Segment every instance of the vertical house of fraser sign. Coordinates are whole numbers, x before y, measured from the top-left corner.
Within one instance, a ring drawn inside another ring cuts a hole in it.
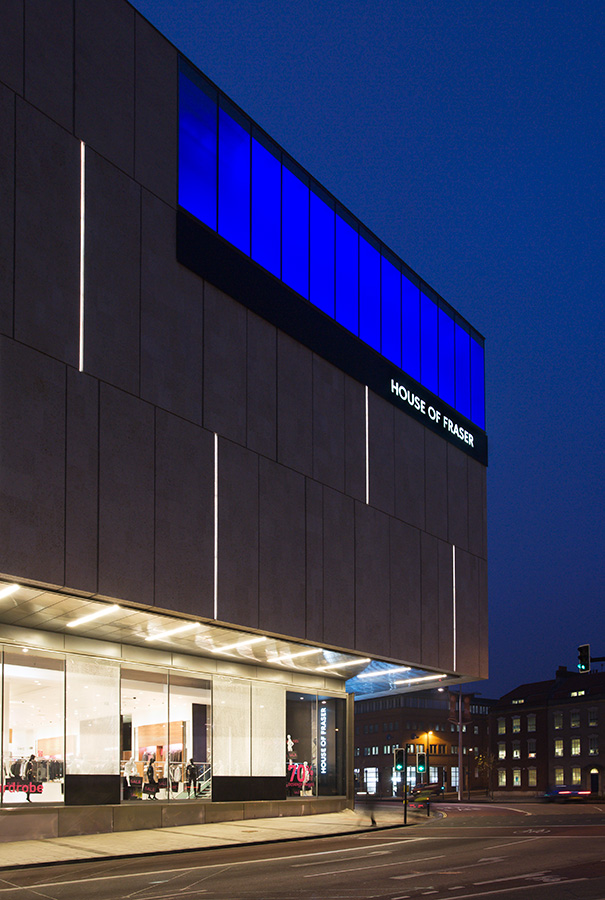
[[[328,774],[328,729],[327,706],[321,706],[319,720],[319,774],[324,776]]]

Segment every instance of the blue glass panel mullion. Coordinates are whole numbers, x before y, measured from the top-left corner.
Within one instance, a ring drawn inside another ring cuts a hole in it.
[[[378,251],[361,236],[359,242],[359,335],[362,340],[380,353],[380,338],[380,255]]]
[[[253,138],[252,143],[251,204],[251,255],[253,259],[277,277],[280,278],[281,208],[281,162]]]
[[[455,407],[455,367],[454,344],[454,321],[443,309],[438,310],[438,330],[439,352],[438,360],[439,372],[439,396],[451,406]]]
[[[471,337],[470,342],[471,378],[471,420],[481,428],[485,430],[485,384],[484,361],[484,349],[478,342]]]
[[[286,167],[282,165],[282,280],[304,297],[309,298],[309,188]]]
[[[382,354],[397,366],[401,367],[401,273],[383,256],[381,260],[381,287],[382,331],[381,340]]]
[[[218,233],[243,252],[250,256],[250,134],[230,116],[223,109],[219,109],[218,225]]]
[[[406,276],[402,274],[402,368],[413,378],[420,382],[420,292],[419,287],[413,284]]]
[[[455,407],[460,413],[468,418],[471,418],[470,384],[470,335],[461,326],[455,323],[455,390],[456,396]]]
[[[180,73],[179,80],[179,205],[210,227],[216,230],[217,226],[217,99],[213,99],[190,80],[184,73]]]
[[[314,305],[333,318],[335,314],[335,212],[311,190],[310,195],[310,288],[309,299]]]
[[[438,308],[434,302],[421,292],[421,383],[438,396]]]
[[[359,334],[358,270],[358,248],[359,242],[358,233],[337,214],[336,224],[336,320],[356,336]]]

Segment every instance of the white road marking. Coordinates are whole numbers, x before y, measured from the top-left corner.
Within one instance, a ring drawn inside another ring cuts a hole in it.
[[[356,867],[326,872],[316,873],[304,875],[303,877],[308,878],[324,877],[330,875],[335,875],[342,874],[354,871],[358,871],[395,866],[407,865],[411,863],[415,863],[434,860],[435,859],[445,858],[445,854],[444,855],[436,856],[409,860],[400,860],[389,863],[386,863],[373,866]],[[422,873],[416,873],[416,877],[420,877]]]
[[[514,887],[507,887],[502,889],[479,892],[474,892],[470,894],[462,895],[457,895],[457,900],[475,900],[475,898],[494,896],[494,895],[516,891],[535,890],[536,888],[548,886],[549,888],[553,887],[551,883],[546,884],[537,882],[531,884]],[[561,881],[556,884],[560,885],[566,885],[579,882],[588,881],[588,878],[580,878]]]
[[[252,860],[246,860],[186,867],[153,871],[152,875],[171,874],[219,868],[224,868],[261,863],[282,862],[287,860],[354,852],[358,852],[360,848],[356,847],[313,852],[314,853],[294,854],[286,856],[276,856]],[[95,881],[114,880],[149,876],[150,872],[137,872],[117,875],[97,876],[95,877],[35,884],[29,887],[17,886],[6,888],[0,888],[0,893],[17,890],[32,890],[38,888],[85,883]],[[389,845],[401,845],[418,842],[422,838],[411,838],[391,841]],[[374,846],[378,849],[384,848],[385,844],[371,845],[365,849],[371,850]],[[103,857],[100,857],[93,862],[103,861]],[[195,847],[190,851],[195,853]],[[64,864],[69,864],[69,859]]]

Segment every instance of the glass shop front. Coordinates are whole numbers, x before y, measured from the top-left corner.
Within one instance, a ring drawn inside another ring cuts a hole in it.
[[[6,645],[2,648],[2,804],[90,804],[162,801],[212,800],[214,776],[283,779],[283,798],[345,794],[346,698],[313,691],[297,692],[290,686],[243,678],[160,667],[119,660]]]

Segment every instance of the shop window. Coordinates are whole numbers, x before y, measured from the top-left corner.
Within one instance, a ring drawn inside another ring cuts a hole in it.
[[[564,770],[561,766],[554,769],[555,785],[562,785],[565,783],[564,778]]]
[[[7,651],[4,655],[4,698],[2,800],[3,804],[44,803],[62,803],[64,796],[64,659],[59,655],[40,652],[19,652]]]
[[[372,795],[376,794],[379,778],[379,772],[378,768],[375,767],[371,768],[366,768],[364,771],[364,779],[367,793]]]
[[[506,787],[506,774],[507,774],[505,769],[498,769],[498,787]]]
[[[581,767],[572,767],[571,785],[576,786],[581,785]]]
[[[68,804],[94,805],[98,803],[120,802],[120,667],[118,663],[108,660],[79,657],[66,657],[66,770],[65,799]]]
[[[184,737],[182,728],[168,737],[168,696],[167,673],[160,671],[123,668],[121,682],[121,753],[122,799],[126,801],[154,798],[167,799],[169,791],[170,746],[172,742],[180,747],[181,761]],[[179,783],[178,787],[174,786],[174,794],[178,792],[184,780],[179,767],[178,779],[174,772],[171,781]]]
[[[581,743],[580,738],[573,738],[571,741],[571,756],[579,756],[581,753]]]
[[[175,799],[211,798],[211,761],[211,681],[170,672],[169,681],[169,715],[168,735],[169,743],[165,776],[168,781],[169,796]],[[276,728],[275,740],[280,742],[273,748],[276,755],[278,751],[283,752],[283,732]],[[256,717],[253,710],[253,729]],[[253,701],[259,699],[253,694]],[[275,703],[276,709],[282,704]]]
[[[563,757],[563,740],[555,740],[554,745],[554,757]]]
[[[536,714],[527,714],[527,732],[536,732]]]
[[[286,692],[286,758],[287,790],[288,796],[298,796],[313,795],[317,793],[317,699],[315,694],[300,694],[296,692]],[[364,757],[370,756],[371,748],[366,747],[362,751]]]
[[[521,768],[513,768],[513,787],[521,787]]]
[[[528,787],[537,787],[537,768],[531,767],[527,769],[528,775]]]

